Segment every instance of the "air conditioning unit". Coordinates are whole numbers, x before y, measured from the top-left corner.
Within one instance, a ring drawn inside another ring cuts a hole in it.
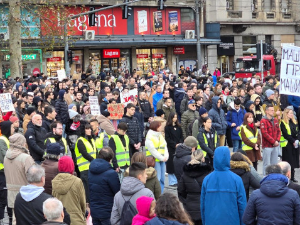
[[[185,33],[185,39],[195,39],[195,30],[186,30]]]
[[[84,32],[85,40],[94,40],[95,38],[95,31],[93,30],[87,30],[85,31]]]

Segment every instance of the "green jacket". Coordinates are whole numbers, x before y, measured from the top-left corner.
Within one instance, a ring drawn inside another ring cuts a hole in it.
[[[197,111],[193,111],[189,109],[183,113],[181,117],[181,123],[183,134],[184,139],[188,136],[192,135],[192,133],[193,132],[189,131],[190,124],[192,126],[194,125],[192,124],[195,120],[199,118],[199,112]]]

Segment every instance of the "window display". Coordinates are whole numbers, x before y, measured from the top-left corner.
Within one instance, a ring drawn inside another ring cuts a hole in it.
[[[149,68],[152,68],[155,73],[157,73],[165,67],[166,63],[166,49],[164,48],[155,48],[151,49],[137,49],[136,51],[137,65],[137,74],[139,75],[148,74],[149,70]]]
[[[53,77],[57,77],[57,70],[61,70],[64,69],[64,51],[54,51],[53,53],[53,57],[51,58],[47,58],[47,76]]]

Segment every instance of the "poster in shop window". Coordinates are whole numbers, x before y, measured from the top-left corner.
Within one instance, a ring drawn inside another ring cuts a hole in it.
[[[125,90],[120,93],[120,97],[121,103],[124,103],[125,105],[126,107],[128,103],[133,103],[135,98],[135,96],[136,98],[138,93],[137,89],[134,89],[130,90]]]
[[[11,95],[10,93],[3,93],[5,94],[0,94],[0,106],[2,113],[4,112],[8,112],[15,111],[12,100]]]
[[[169,31],[172,32],[178,31],[178,15],[177,11],[170,11],[168,12],[169,16]]]
[[[148,22],[147,11],[145,10],[141,10],[143,11],[138,11],[138,29],[139,33],[147,32],[148,30]]]
[[[153,28],[154,32],[158,32],[163,31],[163,25],[162,12],[160,11],[156,11],[154,12],[153,13]]]
[[[98,97],[96,96],[89,96],[89,100],[90,104],[91,112],[92,115],[101,115],[100,110],[98,99]]]

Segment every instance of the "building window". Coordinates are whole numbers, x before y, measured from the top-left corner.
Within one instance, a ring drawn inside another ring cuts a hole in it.
[[[274,11],[276,6],[275,4],[275,0],[265,0],[263,1],[262,2],[262,8],[265,12],[269,12]]]
[[[254,54],[255,56],[256,52],[256,45],[257,39],[256,41],[256,36],[243,36],[242,40],[243,42],[243,55],[249,55]]]

